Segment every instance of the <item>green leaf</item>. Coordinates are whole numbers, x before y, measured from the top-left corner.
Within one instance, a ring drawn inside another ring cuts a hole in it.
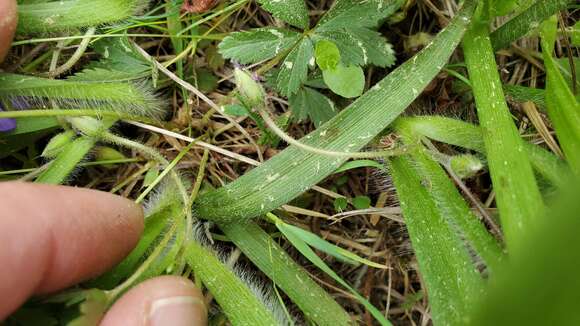
[[[63,32],[90,26],[100,26],[120,21],[126,19],[147,7],[147,1],[141,0],[63,0],[61,1],[47,1],[32,3],[19,4],[18,8],[19,14],[19,22],[17,30],[17,34],[49,34],[57,32]]]
[[[333,204],[335,211],[340,212],[345,211],[348,206],[348,200],[344,197],[339,197],[334,200]]]
[[[334,93],[346,98],[352,98],[360,96],[363,92],[365,85],[365,80],[364,71],[358,66],[346,66],[339,64],[335,69],[323,70],[323,77],[325,82]]]
[[[302,84],[307,79],[308,67],[310,60],[313,59],[314,51],[312,41],[308,38],[303,38],[299,45],[294,48],[285,59],[283,62],[277,77],[277,88],[283,95],[288,97],[296,93]]]
[[[365,196],[357,196],[351,200],[354,207],[358,210],[366,209],[370,207],[371,205],[371,200],[369,197]]]
[[[313,281],[308,272],[293,260],[279,244],[277,239],[271,237],[255,223],[220,223],[219,225],[229,239],[264,273],[273,281],[275,285],[281,288],[304,313],[307,319],[316,325],[331,325],[342,326],[353,325],[350,317],[344,310],[317,282]],[[307,294],[303,289],[308,289]]]
[[[333,278],[337,282],[350,291],[365,308],[370,312],[373,317],[383,325],[391,325],[389,321],[385,319],[385,318],[381,312],[363,297],[330,268],[314,252],[303,240],[291,232],[284,232],[288,230],[278,227],[278,223],[276,223],[277,226],[284,235],[292,244],[296,249],[318,268]]]
[[[571,34],[570,32],[571,41],[574,46],[580,46],[580,21],[579,21],[577,22],[576,22],[572,29]]]
[[[244,64],[255,63],[272,58],[290,49],[298,41],[300,34],[285,29],[269,28],[261,28],[248,31],[232,33],[225,38],[219,45],[219,52],[226,58],[235,60],[240,63]]]
[[[508,249],[513,246],[530,227],[535,224],[544,208],[542,197],[538,187],[536,181],[529,158],[524,151],[524,145],[506,102],[491,42],[489,36],[488,26],[484,24],[474,24],[465,36],[463,45],[465,58],[474,95],[479,119],[483,136],[489,168],[506,243]]]
[[[80,308],[81,316],[77,318],[68,324],[68,326],[90,326],[97,325],[104,315],[106,311],[109,304],[109,299],[107,295],[104,291],[96,289],[83,291],[85,296],[84,301],[80,304]]]
[[[494,15],[497,16],[503,16],[508,14],[514,10],[518,5],[519,0],[490,0],[491,4],[490,6],[492,9]]]
[[[341,58],[339,50],[337,46],[333,42],[326,40],[321,40],[316,43],[315,54],[316,62],[320,69],[324,70],[336,68],[340,62]]]
[[[494,50],[499,50],[507,47],[514,41],[526,35],[530,32],[536,30],[544,20],[560,11],[566,9],[567,4],[572,2],[575,0],[554,0],[550,1],[536,1],[533,5],[504,24],[493,32],[490,36],[491,37]],[[511,2],[513,0],[507,0],[507,2]],[[495,0],[499,2],[503,0]]]
[[[336,0],[332,7],[321,19],[316,28],[319,31],[330,31],[346,27],[376,27],[381,19],[383,19],[394,13],[406,1],[400,0]]]
[[[332,119],[301,140],[306,144],[329,150],[343,150],[358,151],[382,131],[404,111],[439,72],[451,56],[462,37],[472,16],[475,5],[473,0],[466,0],[462,10],[458,12],[446,29],[440,32],[429,46],[420,51],[416,56],[399,66],[362,96]],[[315,154],[303,150],[295,146],[290,146],[282,152],[223,187],[200,195],[194,206],[195,214],[211,220],[225,222],[240,222],[264,214],[292,200],[332,173],[348,159]]]
[[[329,40],[336,44],[340,52],[341,60],[344,65],[353,65],[364,66],[368,63],[368,59],[367,51],[362,42],[353,36],[353,34],[345,30],[337,30],[335,31],[322,32],[314,35],[314,39],[321,38],[324,40]]]
[[[30,133],[37,132],[49,131],[59,127],[60,126],[58,120],[54,117],[28,117],[17,119],[17,128],[9,132],[0,134],[0,138],[4,138],[9,136],[13,136]]]
[[[247,116],[250,114],[246,106],[239,104],[231,104],[223,106],[223,109],[226,114],[234,116]]]
[[[413,168],[414,163],[406,155],[391,160],[390,169],[400,202],[403,215],[419,265],[422,277],[428,290],[432,312],[433,323],[437,325],[457,325],[462,324],[463,319],[473,303],[482,293],[483,287],[483,280],[476,270],[470,255],[459,237],[438,210],[435,199],[430,196],[431,188],[431,181],[420,176]]]
[[[263,8],[271,13],[275,17],[284,21],[294,26],[304,29],[308,29],[309,21],[308,10],[304,0],[257,0]]]
[[[542,24],[541,33],[542,38],[541,42],[543,51],[542,51],[547,74],[546,89],[546,102],[549,116],[554,125],[560,144],[568,162],[572,169],[576,174],[580,174],[580,106],[568,84],[562,75],[552,55],[557,34],[557,20],[555,16]]]
[[[351,161],[347,162],[337,169],[334,173],[339,173],[344,172],[348,170],[364,167],[368,167],[382,169],[383,165],[373,160],[353,160],[355,161]]]
[[[300,121],[306,119],[307,115],[315,125],[317,127],[334,117],[337,113],[334,103],[328,98],[314,89],[307,87],[302,87],[297,93],[289,98],[289,104],[294,118]]]
[[[295,226],[280,221],[276,223],[277,228],[283,233],[291,233],[295,236],[309,245],[347,263],[356,265],[363,264],[372,267],[384,269],[388,268],[387,266],[370,261],[342,248],[330,243],[316,235],[312,233]]]
[[[378,32],[365,28],[355,28],[349,28],[349,33],[356,39],[361,42],[356,44],[363,48],[363,57],[364,61],[379,67],[391,67],[395,62],[396,58],[391,44]]]

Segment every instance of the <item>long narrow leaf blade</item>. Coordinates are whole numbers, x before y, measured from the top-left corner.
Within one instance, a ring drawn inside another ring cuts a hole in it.
[[[395,70],[346,109],[312,133],[301,140],[310,146],[339,151],[358,151],[387,126],[410,104],[439,72],[450,57],[466,29],[474,10],[474,1],[467,0],[462,9],[446,29],[439,33],[435,40],[418,54]],[[195,209],[198,216],[212,220],[229,221],[251,218],[272,210],[291,200],[325,178],[344,163],[346,159],[326,156],[306,152],[295,146],[291,146],[264,164],[224,187],[200,196]]]

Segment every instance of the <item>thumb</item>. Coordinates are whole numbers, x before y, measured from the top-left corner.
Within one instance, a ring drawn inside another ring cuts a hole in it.
[[[133,288],[117,301],[107,313],[102,321],[100,326],[114,326],[118,325],[131,326],[158,326],[163,325],[186,326],[207,326],[207,311],[201,291],[187,278],[172,276],[162,276],[145,281]]]
[[[16,28],[18,18],[17,13],[17,7],[16,0],[0,0],[0,62],[3,60],[7,52],[10,47]]]

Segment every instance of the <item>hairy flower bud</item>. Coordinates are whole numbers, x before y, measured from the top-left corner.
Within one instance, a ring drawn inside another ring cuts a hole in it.
[[[262,105],[265,99],[265,92],[262,86],[258,82],[253,79],[249,73],[241,69],[236,68],[234,72],[235,81],[237,86],[237,89],[244,103],[251,107]]]
[[[457,155],[450,158],[450,165],[452,170],[462,179],[468,178],[474,176],[478,172],[483,169],[484,165],[476,156],[468,154],[462,155]]]

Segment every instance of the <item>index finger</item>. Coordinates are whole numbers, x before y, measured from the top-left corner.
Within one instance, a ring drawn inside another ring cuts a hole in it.
[[[16,29],[17,22],[18,18],[17,13],[17,7],[16,0],[0,0],[0,62],[3,60],[9,48]]]
[[[113,266],[129,253],[138,240],[143,228],[143,214],[141,208],[129,200],[106,193],[87,189],[14,182],[0,183],[0,264],[0,293],[5,294],[0,297],[0,321],[13,311],[27,298],[32,295],[52,292],[99,275]]]

